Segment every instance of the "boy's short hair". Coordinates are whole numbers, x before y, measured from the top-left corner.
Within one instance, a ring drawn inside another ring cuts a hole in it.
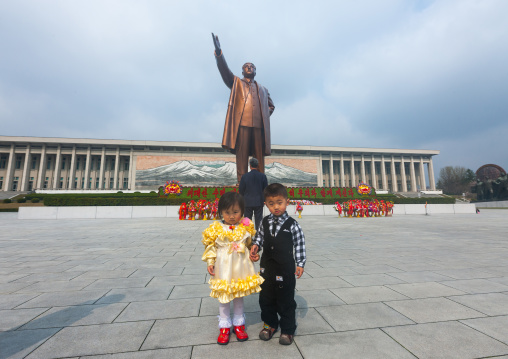
[[[245,202],[243,196],[239,193],[234,191],[230,191],[221,196],[218,203],[218,212],[219,216],[222,216],[222,212],[228,209],[236,204],[240,207],[242,214],[245,212]]]
[[[265,198],[270,197],[274,197],[281,196],[285,199],[289,198],[288,197],[287,192],[287,188],[283,185],[279,183],[272,183],[265,188],[263,193]]]

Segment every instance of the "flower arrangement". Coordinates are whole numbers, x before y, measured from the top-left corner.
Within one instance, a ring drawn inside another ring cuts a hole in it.
[[[336,202],[334,208],[338,213],[339,217],[343,213],[344,217],[371,217],[390,216],[393,212],[393,207],[394,203],[391,201],[377,200],[379,199],[371,200],[362,200],[358,199],[356,200],[352,200],[346,201],[342,203]]]
[[[171,194],[176,194],[177,196],[181,195],[182,189],[181,185],[180,185],[179,181],[171,180],[173,181],[167,181],[165,185],[164,184],[163,189],[162,191],[163,195],[167,196]]]
[[[361,182],[360,182],[357,187],[357,190],[358,194],[363,195],[370,195],[372,191],[372,187],[365,183]]]

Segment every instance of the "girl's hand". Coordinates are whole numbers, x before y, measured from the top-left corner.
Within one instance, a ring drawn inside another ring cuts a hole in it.
[[[296,271],[295,274],[298,279],[302,276],[304,272],[304,268],[300,267],[296,267]]]
[[[259,256],[258,252],[259,248],[257,245],[253,245],[250,250],[250,253],[249,257],[251,261],[255,262],[259,260]]]
[[[216,275],[214,273],[214,265],[209,265],[207,268],[208,273],[212,276]]]

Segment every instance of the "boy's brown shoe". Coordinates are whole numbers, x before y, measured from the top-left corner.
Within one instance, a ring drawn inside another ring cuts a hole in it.
[[[264,326],[262,330],[261,330],[259,334],[259,338],[262,340],[267,341],[271,339],[276,330],[276,329],[271,327],[266,324],[264,324]]]
[[[289,345],[293,343],[293,341],[294,335],[285,334],[281,334],[279,340],[279,344],[284,345]]]

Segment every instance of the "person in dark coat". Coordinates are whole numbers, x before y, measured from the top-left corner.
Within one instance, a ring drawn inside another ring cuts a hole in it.
[[[249,163],[251,171],[243,175],[240,181],[239,192],[245,199],[245,211],[244,216],[252,220],[254,215],[255,228],[258,229],[263,216],[264,197],[263,192],[268,185],[266,174],[259,172],[259,161],[255,158],[251,158]]]

